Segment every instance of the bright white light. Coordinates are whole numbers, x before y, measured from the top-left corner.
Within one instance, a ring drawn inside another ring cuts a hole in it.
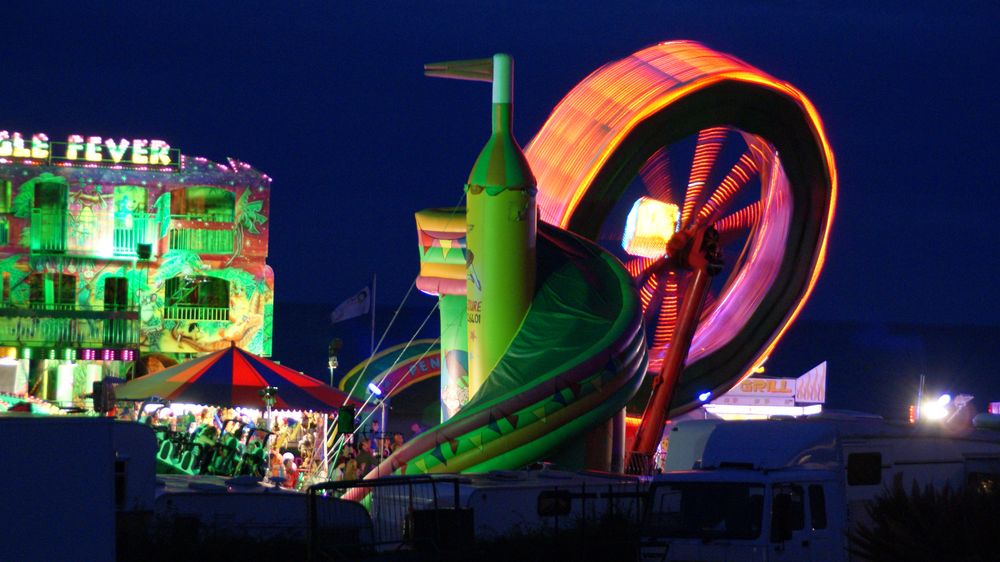
[[[947,402],[939,399],[937,401],[926,401],[921,410],[921,417],[926,419],[935,421],[944,419],[948,415]]]
[[[382,396],[383,392],[374,382],[370,382],[367,387],[370,393],[376,396]]]
[[[166,407],[164,404],[156,403],[147,403],[143,409],[143,413],[149,414]]]
[[[698,395],[698,397],[699,401],[704,402],[708,401],[712,394],[711,391],[706,391]]]
[[[822,404],[815,404],[803,407],[803,415],[813,415],[821,413],[822,409]]]
[[[651,258],[658,258],[665,255],[667,243],[679,226],[680,211],[677,205],[667,203],[648,197],[642,197],[635,201],[626,219],[626,227],[623,234],[622,247],[629,255]]]
[[[943,394],[937,399],[938,404],[939,404],[943,406],[948,404],[951,402],[952,398],[949,394]]]
[[[705,409],[713,414],[722,416],[731,415],[760,416],[798,416],[819,414],[822,410],[822,404],[816,404],[802,407],[802,406],[739,405],[719,404],[705,404]]]

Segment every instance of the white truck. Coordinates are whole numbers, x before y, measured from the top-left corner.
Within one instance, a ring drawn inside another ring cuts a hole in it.
[[[640,561],[837,561],[853,559],[847,549],[847,531],[867,518],[866,505],[899,478],[907,491],[912,484],[956,487],[1000,478],[1000,433],[980,430],[949,432],[939,427],[889,423],[878,418],[837,417],[820,419],[741,421],[702,420],[680,423],[670,431],[666,470],[651,481],[640,547]]]

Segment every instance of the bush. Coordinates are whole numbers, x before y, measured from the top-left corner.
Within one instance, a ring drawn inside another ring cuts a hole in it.
[[[1000,494],[985,487],[967,486],[957,491],[947,487],[938,490],[929,485],[921,489],[915,483],[908,493],[898,477],[891,487],[868,506],[869,524],[859,525],[849,532],[851,552],[866,559],[882,561],[979,561],[996,560],[1000,553]]]

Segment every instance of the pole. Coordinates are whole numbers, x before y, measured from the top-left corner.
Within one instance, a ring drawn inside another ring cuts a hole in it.
[[[327,439],[328,417],[328,413],[322,413],[322,434],[321,438],[323,442],[322,452],[323,450],[323,461],[322,466],[323,470],[324,480],[330,480],[328,464],[328,444]],[[315,446],[312,450],[315,451]]]
[[[387,429],[385,425],[387,420],[387,415],[386,411],[387,407],[387,397],[383,397],[380,401],[381,408],[380,425],[381,437],[377,434],[375,435],[375,439],[377,450],[372,452],[379,460],[377,467],[381,467],[382,463],[385,459],[383,455],[385,442],[384,438],[387,433]],[[380,477],[381,473],[376,473],[376,477]]]
[[[915,407],[915,422],[919,422],[921,418],[922,397],[925,384],[925,375],[921,374],[919,379],[919,383],[917,393],[917,397]]]
[[[387,433],[386,423],[386,418],[387,416],[386,412],[387,404],[387,400],[382,400],[382,405],[381,420],[380,425],[383,437]],[[380,445],[380,449],[381,449],[381,443]],[[381,453],[381,450],[378,452]]]
[[[643,414],[627,463],[627,470],[631,473],[647,474],[651,469],[652,459],[661,438],[675,389],[687,357],[710,280],[710,276],[705,267],[694,269],[693,275],[684,295],[684,301],[673,337],[663,362],[659,373],[653,381],[652,395]]]
[[[375,342],[375,321],[377,281],[377,273],[373,273],[372,286],[371,315],[370,357],[374,356]]]
[[[334,384],[334,373],[339,364],[337,356],[330,356],[328,360],[328,365],[330,377],[330,384],[331,388]]]
[[[269,401],[266,401],[266,416],[267,430],[270,431],[272,430],[273,426],[271,418],[272,413],[271,409],[271,405]],[[273,445],[273,440],[271,442]]]

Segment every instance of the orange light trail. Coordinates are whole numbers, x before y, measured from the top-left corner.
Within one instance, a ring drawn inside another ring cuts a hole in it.
[[[703,190],[723,143],[728,129],[724,127],[717,127],[703,130],[699,133],[687,189],[682,209],[681,223],[683,228],[687,226],[695,208],[699,201]]]
[[[725,206],[732,197],[747,184],[751,177],[757,173],[757,163],[747,151],[740,158],[709,198],[705,205],[701,208],[696,219],[698,223],[710,222]]]
[[[761,203],[759,200],[721,219],[714,224],[721,235],[749,228],[760,219],[761,207]]]
[[[657,150],[649,159],[641,169],[639,173],[650,194],[661,202],[668,203],[672,203],[672,193],[673,189],[670,171],[670,163],[666,147],[664,147]]]
[[[654,330],[653,347],[658,348],[665,346],[670,342],[674,333],[678,314],[678,286],[676,273],[671,271],[666,273],[665,287],[660,307],[659,318],[659,322]]]
[[[641,288],[639,292],[643,310],[645,311],[649,309],[649,306],[656,291],[658,286],[658,276],[652,275],[646,283]]]
[[[634,278],[638,277],[644,270],[655,261],[653,258],[638,257],[628,261],[625,265],[626,269],[630,274]]]

